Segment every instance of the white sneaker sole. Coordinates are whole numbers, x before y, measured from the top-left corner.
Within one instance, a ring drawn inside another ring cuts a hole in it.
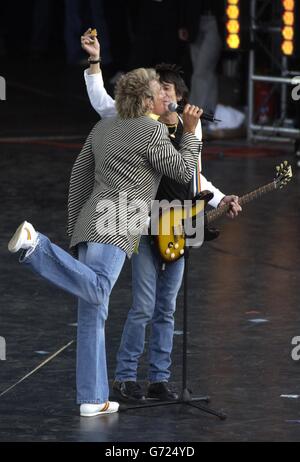
[[[13,236],[9,242],[8,246],[8,250],[12,253],[16,253],[20,250],[21,246],[22,238],[22,233],[24,228],[26,224],[26,222],[23,222],[18,228]]]
[[[85,412],[81,411],[80,414],[81,417],[94,417],[102,415],[106,415],[110,414],[117,413],[119,409],[119,405],[118,407],[112,407],[112,406],[105,410],[106,411],[101,410],[93,412]]]

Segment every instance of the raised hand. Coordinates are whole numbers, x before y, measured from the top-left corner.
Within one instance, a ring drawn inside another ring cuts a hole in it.
[[[91,59],[96,60],[100,58],[100,53],[101,49],[100,44],[97,38],[97,31],[90,28],[84,33],[84,34],[81,38],[81,46],[83,50],[87,52]]]

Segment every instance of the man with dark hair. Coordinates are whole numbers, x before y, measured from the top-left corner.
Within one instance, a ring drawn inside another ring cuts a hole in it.
[[[147,398],[162,400],[176,400],[179,396],[169,388],[168,383],[170,377],[171,355],[173,345],[174,325],[174,317],[177,296],[182,283],[184,267],[184,258],[168,264],[163,271],[161,258],[154,252],[151,236],[145,235],[141,239],[138,251],[132,258],[132,279],[133,303],[127,317],[117,357],[117,365],[113,389],[119,400],[139,402],[145,399],[144,393],[137,381],[138,362],[144,350],[146,327],[151,323],[151,331],[148,350],[149,362]],[[169,103],[185,104],[188,92],[178,67],[174,65],[162,64],[156,67],[163,90],[167,97],[165,101],[165,111],[158,120],[167,126],[170,138],[175,148],[180,145],[183,133],[182,117],[175,112],[169,112]],[[177,182],[169,179],[165,175],[161,181],[156,198],[159,202],[164,199],[171,202],[175,199],[183,201],[193,197],[202,190],[209,190],[214,193],[214,197],[210,204],[214,207],[227,203],[231,205],[230,216],[234,217],[241,211],[237,196],[226,196],[217,189],[200,174],[201,168],[201,159],[199,158],[197,171],[191,183],[181,185]],[[101,117],[112,117],[115,112],[115,102],[107,93],[104,87],[99,61],[100,55],[100,46],[97,39],[91,37],[88,31],[81,39],[83,49],[90,55],[90,69],[84,72],[89,96],[92,105]],[[200,121],[195,133],[198,139],[203,140]]]
[[[183,73],[182,69],[178,66],[174,64],[169,64],[163,63],[155,66],[155,68],[158,73],[160,77],[160,81],[163,83],[167,83],[174,84],[176,94],[181,96],[182,100],[181,101],[182,104],[186,104],[189,96],[189,91],[186,84],[183,79]]]

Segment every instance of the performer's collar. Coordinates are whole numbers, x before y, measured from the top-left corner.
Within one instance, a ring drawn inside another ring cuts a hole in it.
[[[159,115],[153,113],[149,113],[148,116],[152,119],[158,121],[160,117]]]

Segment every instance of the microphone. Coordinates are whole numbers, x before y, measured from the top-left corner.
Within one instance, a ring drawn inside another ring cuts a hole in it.
[[[203,112],[201,119],[216,123],[217,122],[221,122],[221,120],[215,118],[213,114],[210,114]],[[169,112],[176,112],[179,106],[177,103],[173,102],[168,105]]]

